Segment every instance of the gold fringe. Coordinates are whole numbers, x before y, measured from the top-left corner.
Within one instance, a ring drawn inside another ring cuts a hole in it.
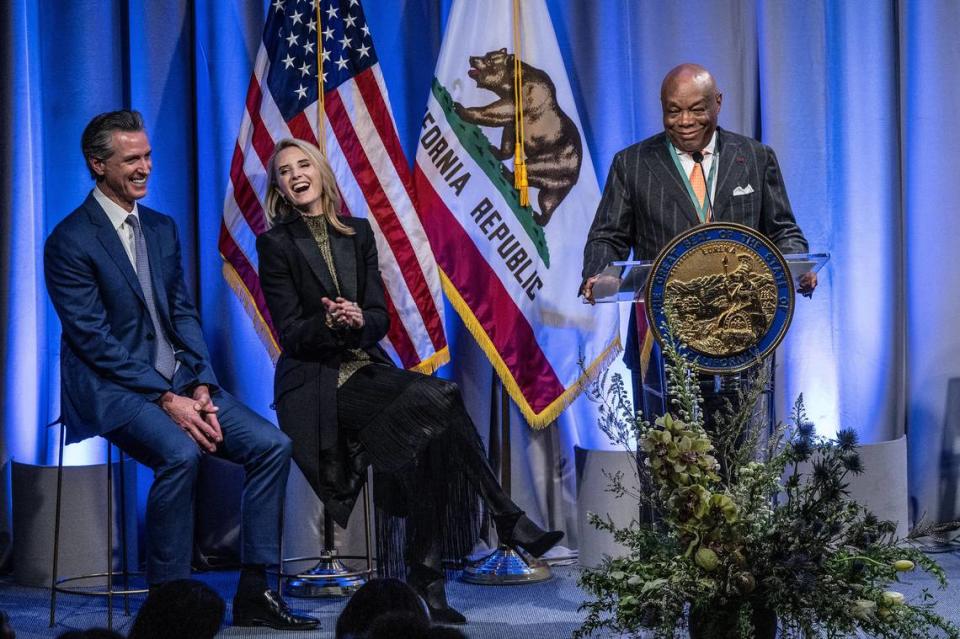
[[[654,339],[651,329],[648,327],[644,336],[640,351],[641,379],[646,379],[646,375],[648,370]]]
[[[534,413],[521,391],[514,378],[479,321],[443,270],[439,269],[443,289],[449,300],[471,334],[488,358],[510,396],[531,428],[538,430],[545,428],[555,421],[566,407],[573,402],[589,383],[595,379],[622,350],[619,335],[606,347],[604,351],[569,388],[552,402],[540,413]]]
[[[242,279],[227,259],[221,254],[223,261],[223,275],[228,284],[237,296],[248,315],[251,319],[255,330],[268,353],[275,366],[282,350],[276,342],[270,329]]]
[[[449,346],[444,346],[443,348],[418,364],[410,368],[409,370],[429,375],[450,361]]]

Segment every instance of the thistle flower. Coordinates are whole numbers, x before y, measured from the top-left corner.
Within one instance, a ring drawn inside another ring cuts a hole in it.
[[[797,439],[810,440],[815,433],[815,425],[811,422],[800,422],[796,427]]]
[[[834,482],[835,478],[834,474],[828,463],[822,460],[818,460],[813,463],[812,479],[816,484],[829,484]]]
[[[842,429],[837,432],[835,439],[839,448],[845,452],[854,451],[858,444],[858,436],[855,430],[849,429]]]
[[[806,461],[811,456],[813,449],[811,442],[806,439],[798,439],[791,443],[790,450],[795,461]]]
[[[853,474],[860,474],[865,470],[860,455],[855,452],[851,452],[842,456],[841,462],[845,470]]]

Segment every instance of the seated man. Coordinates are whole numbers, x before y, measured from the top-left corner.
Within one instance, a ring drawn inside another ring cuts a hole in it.
[[[82,152],[96,185],[83,203],[56,226],[45,244],[44,264],[47,289],[62,324],[61,355],[61,413],[70,443],[100,434],[156,473],[147,502],[146,524],[148,528],[147,578],[151,588],[189,576],[193,536],[195,482],[202,454],[215,454],[243,465],[246,473],[242,507],[242,570],[233,609],[233,625],[297,629],[316,628],[318,620],[292,614],[277,594],[267,588],[265,565],[278,559],[280,511],[290,464],[291,442],[283,433],[218,387],[196,313],[183,277],[177,232],[173,219],[136,203],[145,196],[152,167],[151,149],[139,112],[117,111],[95,116],[82,135]]]

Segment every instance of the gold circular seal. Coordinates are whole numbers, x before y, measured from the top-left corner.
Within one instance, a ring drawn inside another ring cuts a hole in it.
[[[769,240],[750,228],[733,223],[712,223],[696,227],[676,237],[660,254],[654,264],[648,281],[646,302],[649,321],[656,338],[661,342],[666,326],[667,309],[672,309],[676,317],[675,337],[682,342],[696,367],[709,372],[737,372],[762,359],[776,348],[788,328],[793,311],[794,287],[787,264],[779,251]]]

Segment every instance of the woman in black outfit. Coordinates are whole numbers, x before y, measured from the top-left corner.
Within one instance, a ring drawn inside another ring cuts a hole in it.
[[[301,140],[284,139],[277,144],[267,169],[270,182],[266,205],[269,229],[257,239],[260,283],[283,351],[275,371],[275,401],[280,427],[294,442],[294,459],[334,520],[344,528],[370,465],[377,474],[376,500],[392,502],[387,509],[407,517],[407,543],[405,554],[408,581],[423,596],[435,620],[462,624],[466,618],[446,604],[437,527],[450,509],[469,509],[471,505],[444,503],[444,488],[457,483],[456,473],[462,473],[484,500],[502,542],[538,557],[562,539],[563,532],[541,530],[505,494],[487,462],[484,451],[455,383],[397,368],[377,343],[387,334],[389,321],[373,233],[366,219],[337,216],[341,201],[332,171],[316,147]]]

